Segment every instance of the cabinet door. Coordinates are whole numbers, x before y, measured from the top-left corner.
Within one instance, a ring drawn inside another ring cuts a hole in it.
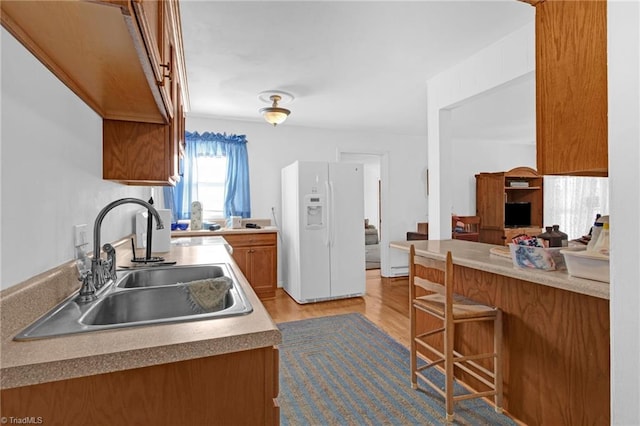
[[[483,243],[499,245],[506,245],[507,243],[505,235],[504,229],[481,229],[479,235],[478,241]]]
[[[504,226],[504,175],[500,173],[483,173],[476,176],[476,215],[481,217],[481,229],[502,229]]]
[[[277,282],[276,247],[272,246],[258,246],[250,248],[250,283],[256,293],[260,298],[275,297],[275,290]]]
[[[271,346],[219,355],[106,373],[1,390],[3,415],[19,418],[36,415],[41,416],[45,424],[82,425],[274,425],[279,424],[278,407],[273,404],[277,396],[278,368],[278,351]]]
[[[129,184],[148,185],[171,185],[175,183],[172,177],[174,173],[172,166],[171,145],[170,141],[171,135],[169,125],[113,120],[103,120],[103,178]]]
[[[606,0],[577,1],[547,0],[536,4],[536,49],[537,169],[540,174],[568,174],[606,176],[608,172],[607,121],[607,71]]]
[[[173,43],[172,41],[174,33],[170,19],[170,8],[175,7],[172,1],[152,0],[137,0],[132,2],[139,28],[143,38],[156,83],[160,90],[160,95],[168,116],[168,120],[174,117],[175,108],[173,104],[173,93],[172,80],[176,63]]]
[[[170,131],[171,135],[170,146],[170,173],[171,179],[177,182],[180,179],[179,172],[180,137],[179,133],[182,126],[179,108],[181,95],[180,92],[180,86],[177,78],[172,78],[164,84],[170,84],[171,94],[171,101],[169,106],[172,108],[171,112]],[[170,42],[171,59],[171,64],[175,64],[175,51],[172,44]]]
[[[236,233],[223,235],[225,239],[233,248],[233,258],[256,293],[261,298],[270,298],[275,296],[275,291],[277,284],[277,234],[273,233]]]
[[[251,283],[251,279],[250,256],[250,247],[237,247],[233,246],[233,252],[232,256],[234,260],[247,280]]]

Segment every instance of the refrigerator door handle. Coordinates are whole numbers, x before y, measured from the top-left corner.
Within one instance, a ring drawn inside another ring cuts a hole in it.
[[[327,194],[326,199],[326,204],[329,204],[329,205],[325,205],[325,213],[327,217],[325,229],[324,242],[327,247],[330,247],[331,243],[331,219],[329,215],[329,211],[330,205],[330,193],[331,189],[329,181],[325,181],[325,193]]]
[[[335,204],[334,189],[333,182],[329,180],[328,186],[329,184],[329,211],[330,217],[328,222],[330,231],[330,246],[333,246],[335,242],[335,233],[336,227],[334,222],[335,220]]]

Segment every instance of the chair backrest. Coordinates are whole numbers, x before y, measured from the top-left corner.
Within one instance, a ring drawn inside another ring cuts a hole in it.
[[[480,216],[452,216],[452,230],[455,232],[457,226],[461,226],[463,232],[479,232],[480,224]]]
[[[445,261],[433,259],[416,254],[414,245],[410,245],[409,260],[409,268],[410,300],[412,300],[423,292],[430,293],[438,293],[445,296],[446,310],[448,315],[452,315],[453,295],[453,265],[451,252],[447,252]]]

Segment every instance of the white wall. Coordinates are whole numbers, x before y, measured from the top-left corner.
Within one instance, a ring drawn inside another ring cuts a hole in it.
[[[512,143],[496,140],[467,140],[453,139],[452,155],[455,163],[455,168],[451,177],[451,197],[452,213],[463,215],[476,215],[476,184],[475,175],[482,172],[502,172],[517,167],[524,166],[536,168],[536,150],[535,145]]]
[[[640,258],[640,223],[639,219],[640,205],[640,121],[640,6],[638,2],[610,0],[607,7],[608,66],[609,180],[611,219],[611,296],[610,308],[611,326],[611,399],[612,425],[640,425],[640,266],[638,262]]]
[[[0,286],[4,289],[73,259],[73,224],[88,224],[90,243],[94,220],[101,208],[113,200],[124,197],[149,198],[150,189],[129,187],[102,180],[102,120],[27,51],[3,28],[1,32],[1,91],[2,97],[0,163],[1,182],[0,197],[1,217]],[[112,211],[103,222],[102,243],[121,238],[133,232],[131,211],[136,207],[122,206]]]
[[[455,66],[432,78],[427,83],[427,116],[428,130],[427,137],[430,185],[429,206],[430,238],[434,239],[449,238],[451,223],[448,218],[451,213],[453,194],[450,184],[456,171],[453,166],[453,132],[452,125],[454,110],[464,102],[498,88],[528,79],[535,69],[535,27],[533,22],[526,25],[490,46],[482,50]],[[484,154],[490,156],[494,151]],[[534,8],[530,8],[533,17]]]
[[[451,109],[451,125],[452,159],[454,167],[450,176],[452,199],[452,212],[461,215],[475,215],[476,201],[475,175],[481,172],[500,172],[521,166],[536,167],[536,129],[535,76],[531,73],[528,78],[517,79],[514,83],[488,90],[480,95],[460,102],[456,107]]]
[[[407,265],[406,256],[396,250],[388,251],[388,241],[406,239],[406,231],[415,229],[417,222],[426,220],[427,201],[425,197],[421,175],[426,163],[426,148],[423,138],[418,136],[396,135],[350,130],[333,130],[299,127],[283,124],[275,128],[262,121],[251,122],[232,120],[222,120],[209,117],[188,116],[186,126],[188,131],[206,131],[247,134],[251,188],[252,217],[271,217],[271,208],[275,208],[278,224],[281,217],[280,207],[281,203],[280,170],[295,160],[310,161],[337,161],[337,152],[354,152],[387,153],[389,161],[387,182],[383,182],[383,202],[389,209],[382,231],[383,239],[381,249],[381,273],[388,277],[392,266]]]
[[[379,217],[378,207],[379,189],[379,181],[381,177],[380,156],[368,154],[350,153],[341,153],[339,156],[339,161],[343,162],[358,163],[363,164],[364,186],[364,218],[369,219],[369,224],[374,226],[379,230],[379,225],[378,221]]]

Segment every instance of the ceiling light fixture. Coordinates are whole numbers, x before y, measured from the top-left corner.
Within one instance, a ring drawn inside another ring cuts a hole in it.
[[[267,122],[273,125],[274,127],[284,122],[290,113],[290,110],[283,108],[278,105],[279,102],[285,103],[293,100],[293,95],[284,92],[268,91],[259,94],[258,98],[265,102],[272,102],[272,106],[261,108],[259,111]]]

